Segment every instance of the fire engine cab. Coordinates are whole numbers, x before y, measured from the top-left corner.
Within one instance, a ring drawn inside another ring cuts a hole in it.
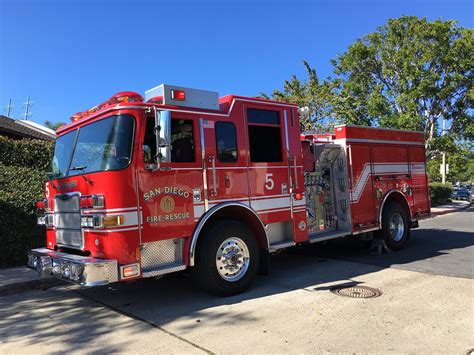
[[[150,277],[155,277],[189,268],[197,283],[205,289],[218,295],[234,295],[247,289],[273,252],[299,244],[308,244],[351,235],[366,240],[374,236],[392,250],[401,249],[410,237],[410,228],[417,226],[417,221],[430,213],[423,133],[346,125],[336,126],[334,132],[326,134],[301,133],[299,119],[304,112],[296,104],[230,95],[219,98],[217,93],[163,84],[146,92],[145,97],[133,92],[121,92],[89,110],[73,115],[69,124],[59,129],[48,179],[45,184],[45,199],[38,202],[38,222],[46,228],[46,247],[29,251],[28,266],[43,275],[54,276],[86,287]]]

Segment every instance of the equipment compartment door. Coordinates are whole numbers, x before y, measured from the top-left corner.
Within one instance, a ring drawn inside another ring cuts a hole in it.
[[[412,182],[414,206],[413,211],[414,214],[423,215],[430,213],[430,203],[428,183],[428,178],[426,170],[425,154],[425,150],[423,146],[420,147],[410,147],[409,150],[410,167],[412,176]]]
[[[356,230],[375,225],[376,219],[374,205],[374,193],[372,175],[373,174],[371,161],[370,146],[361,144],[351,144],[348,148],[349,163],[348,165],[350,180],[351,213],[353,226]]]

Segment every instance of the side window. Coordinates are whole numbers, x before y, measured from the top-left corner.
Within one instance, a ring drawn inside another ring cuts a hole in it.
[[[171,162],[195,162],[194,136],[193,131],[193,121],[184,119],[171,119]]]
[[[154,163],[154,158],[156,154],[156,138],[154,130],[155,122],[153,117],[147,117],[144,140],[143,145],[143,159],[145,163]]]
[[[247,112],[250,152],[251,162],[282,162],[282,147],[280,130],[279,111],[274,111],[249,108]]]
[[[237,148],[236,129],[234,124],[230,122],[216,122],[215,127],[216,146],[217,152],[217,157],[220,162],[228,163],[237,161],[238,153]]]

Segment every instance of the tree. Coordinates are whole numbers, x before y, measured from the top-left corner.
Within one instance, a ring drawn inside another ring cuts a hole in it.
[[[66,124],[67,123],[61,122],[57,122],[55,123],[51,121],[48,120],[44,122],[44,126],[45,126],[55,131],[60,127]]]
[[[302,117],[301,124],[304,130],[312,130],[327,131],[334,125],[335,120],[330,118],[329,114],[332,91],[332,82],[324,80],[321,84],[315,69],[310,67],[308,61],[303,61],[308,77],[308,81],[300,81],[294,74],[290,80],[285,80],[283,90],[274,90],[271,96],[272,100],[296,103],[301,107],[308,107],[309,111],[308,115]],[[264,93],[260,93],[260,97],[268,99],[271,98]]]
[[[456,144],[453,142],[447,144],[449,152],[447,155],[447,163],[449,166],[449,173],[447,176],[447,180],[453,183],[461,182],[462,183],[474,183],[474,153],[472,143]],[[437,154],[433,158],[429,159],[427,164],[429,177],[431,181],[441,182],[440,168],[441,162],[441,155]]]
[[[425,132],[427,147],[430,152],[440,151],[438,145],[442,145],[444,140],[437,141],[441,135],[440,125],[443,118],[449,123],[445,133],[459,139],[471,140],[474,136],[474,122],[472,110],[474,100],[473,77],[474,30],[459,27],[455,21],[445,21],[437,20],[429,23],[425,18],[409,17],[403,17],[396,19],[390,19],[387,24],[358,40],[333,61],[336,76],[332,113],[337,119],[350,123],[406,129],[421,130]]]

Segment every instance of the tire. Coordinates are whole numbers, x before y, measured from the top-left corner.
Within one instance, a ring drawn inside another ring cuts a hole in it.
[[[382,220],[382,226],[381,235],[388,247],[393,250],[401,250],[405,245],[410,235],[408,219],[404,209],[400,204],[393,202],[384,208]]]
[[[239,222],[231,220],[218,220],[206,229],[200,238],[202,238],[198,244],[196,254],[196,262],[191,271],[196,284],[208,292],[220,296],[230,296],[238,294],[248,289],[256,277],[259,265],[260,254],[259,253],[259,247],[253,234],[247,226]]]

